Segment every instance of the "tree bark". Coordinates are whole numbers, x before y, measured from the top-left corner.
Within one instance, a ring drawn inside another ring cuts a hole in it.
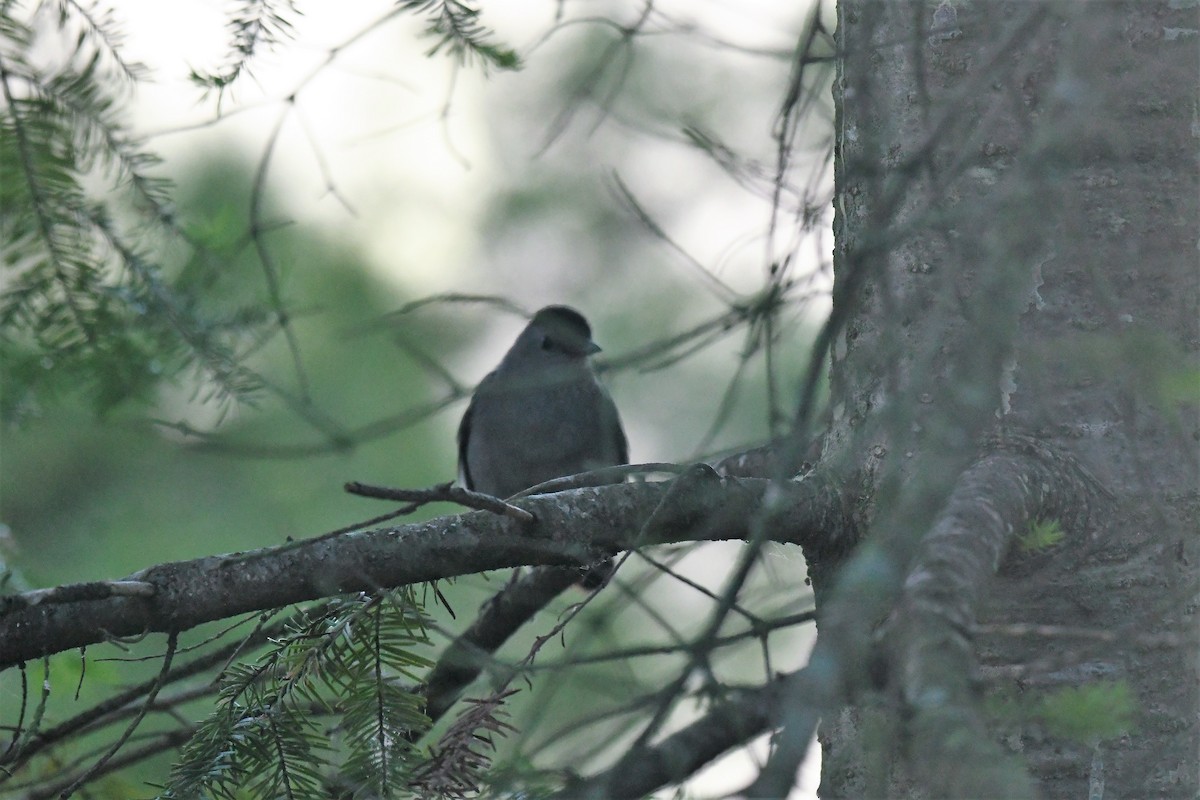
[[[826,466],[841,469],[858,500],[854,522],[868,542],[850,562],[828,558],[814,570],[823,638],[867,635],[849,609],[889,610],[876,676],[901,714],[882,725],[861,676],[846,687],[858,709],[825,715],[822,797],[917,796],[915,784],[932,796],[1197,796],[1199,668],[1194,637],[1198,465],[1196,220],[1199,216],[1195,120],[1198,11],[1189,3],[889,3],[849,0],[838,7],[844,55],[839,81],[835,279],[852,290],[834,293],[847,321],[833,347],[832,423],[825,447]],[[1037,708],[1059,688],[1125,684],[1135,700],[1131,727],[1071,741]],[[972,443],[986,435],[1029,444],[1025,455],[989,470]],[[1023,548],[1032,523],[1060,525],[1062,538]],[[1033,514],[1011,503],[1029,491],[1050,491]],[[981,712],[981,694],[1004,698],[1002,720]],[[1125,633],[1119,640],[1062,634],[1114,629]],[[867,580],[864,564],[895,576]],[[879,758],[880,742],[907,758]],[[872,590],[889,599],[872,605]]]
[[[766,480],[721,478],[708,467],[698,467],[669,483],[639,483],[580,489],[523,499],[519,506],[535,514],[536,522],[524,523],[505,515],[478,512],[388,528],[357,531],[259,550],[157,565],[121,581],[68,587],[0,598],[0,669],[38,657],[122,636],[184,631],[202,623],[342,593],[365,591],[529,564],[576,566],[594,561],[598,555],[664,542],[751,538],[750,526],[760,512]],[[789,489],[772,518],[771,534],[796,544],[840,535],[841,508],[829,483],[818,477]],[[146,591],[116,592],[113,587],[133,586]]]

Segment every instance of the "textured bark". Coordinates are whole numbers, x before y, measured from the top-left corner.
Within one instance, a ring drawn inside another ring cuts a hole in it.
[[[888,622],[881,675],[902,712],[885,740],[908,760],[879,758],[880,732],[855,710],[825,716],[822,797],[999,795],[1195,797],[1200,792],[1197,655],[1194,614],[1198,468],[1195,374],[1200,338],[1195,267],[1198,209],[1195,110],[1200,12],[1190,3],[840,3],[840,32],[845,52],[840,79],[836,280],[857,276],[833,356],[833,418],[824,457],[847,475],[855,525],[868,542],[836,580],[841,558],[815,568],[822,638],[862,639],[849,610],[877,613],[904,575],[908,579]],[[1034,715],[998,722],[980,714],[977,677],[1021,708],[1030,709],[1052,688],[1086,686],[1101,678],[1127,682],[1136,701],[1136,733],[1079,743],[1056,735]],[[1006,464],[984,457],[965,473],[974,440],[988,428],[1017,433],[1052,456]],[[1062,524],[1063,541],[1026,554],[1010,549],[1032,520]],[[1010,784],[986,771],[1001,760],[1018,766]],[[1125,631],[1120,639],[1069,637],[1061,631]],[[853,676],[847,686],[860,708],[873,703]],[[1038,509],[1012,502],[1044,493]],[[1056,633],[1019,636],[996,632],[1038,629]],[[864,564],[887,575],[866,581]],[[954,750],[975,737],[982,747]],[[972,638],[978,620],[990,634]]]
[[[942,513],[923,540],[908,572],[901,598],[881,632],[885,647],[887,677],[898,693],[907,718],[915,769],[924,784],[937,787],[944,796],[977,797],[1031,797],[1033,790],[1021,764],[992,741],[974,699],[975,656],[972,636],[983,595],[1017,535],[1051,519],[1067,531],[1091,530],[1093,518],[1111,510],[1110,504],[1093,477],[1068,458],[1032,440],[1018,438],[996,443],[1003,448],[982,458],[961,476]]]
[[[718,477],[710,468],[700,467],[671,482],[632,484],[580,489],[525,499],[519,505],[537,515],[533,525],[482,511],[396,527],[361,531],[255,551],[158,565],[128,578],[154,590],[133,596],[61,591],[62,601],[25,602],[22,597],[4,598],[0,608],[0,668],[52,653],[121,636],[185,630],[205,622],[342,593],[397,586],[489,570],[528,565],[577,565],[591,563],[604,554],[660,542],[748,538],[761,512],[768,481]],[[798,544],[841,533],[841,506],[830,483],[816,478],[791,487],[772,511],[771,535]]]

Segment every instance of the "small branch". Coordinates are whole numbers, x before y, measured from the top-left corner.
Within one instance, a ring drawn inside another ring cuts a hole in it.
[[[22,607],[29,607],[44,604],[58,604],[94,600],[100,600],[115,597],[137,597],[150,598],[154,596],[156,591],[154,586],[147,582],[131,580],[120,580],[116,581],[99,581],[64,585],[56,587],[34,590],[17,595],[0,597],[0,615]]]
[[[21,751],[18,759],[0,755],[0,765],[15,764],[8,769],[14,771],[44,749],[68,740],[81,731],[94,731],[119,719],[132,708],[130,704],[149,693],[161,679],[157,677],[128,688],[108,698],[64,721],[33,736]],[[266,641],[283,627],[282,622],[272,626],[258,628],[249,636],[206,653],[171,670],[162,681],[163,686],[191,678],[230,659],[249,647],[253,647]],[[207,691],[216,691],[215,681],[208,681],[203,688]]]
[[[676,581],[685,585],[709,599],[719,603],[721,599],[717,594],[683,574],[662,563],[643,552],[637,551],[637,555],[655,569],[669,576]],[[763,621],[758,617],[735,602],[731,607],[731,611],[743,617],[754,627],[762,625]]]
[[[593,592],[581,602],[571,607],[549,631],[536,637],[527,654],[487,697],[480,699],[468,699],[468,707],[432,749],[433,756],[415,784],[427,790],[437,788],[436,780],[454,774],[466,777],[468,782],[461,785],[459,795],[463,791],[477,792],[478,788],[471,778],[472,774],[486,769],[490,764],[490,758],[471,749],[477,742],[482,741],[495,748],[489,736],[477,733],[481,729],[500,735],[516,729],[498,720],[499,709],[509,697],[519,691],[509,689],[512,680],[531,664],[546,643],[557,638],[570,622],[575,619],[596,596]],[[444,706],[438,713],[446,712]],[[442,785],[442,792],[449,787]],[[579,577],[576,572],[571,579]]]
[[[347,482],[344,487],[346,492],[361,496],[394,501],[421,504],[436,502],[451,502],[471,509],[487,511],[509,517],[524,523],[533,523],[535,519],[534,515],[525,510],[489,495],[472,491],[446,483],[422,490],[399,489],[369,485],[356,482]]]
[[[623,757],[617,765],[593,776],[568,783],[556,797],[576,798],[643,797],[663,787],[683,780],[724,753],[747,742],[770,728],[773,707],[777,704],[781,687],[785,681],[794,680],[805,673],[803,671],[778,677],[761,687],[737,691],[712,706],[704,716],[654,745]]]
[[[163,663],[157,678],[151,687],[138,713],[115,743],[111,747],[98,761],[86,770],[69,786],[60,795],[61,800],[66,800],[80,788],[92,780],[106,765],[126,743],[140,724],[152,706],[158,693],[166,681],[176,649],[178,640],[176,632],[170,632],[168,636],[167,648],[163,659]]]
[[[624,482],[629,476],[662,473],[676,475],[681,474],[688,469],[687,465],[659,462],[610,466],[582,473],[552,479],[526,489],[514,496],[518,498],[536,495],[554,493],[574,489],[610,485]]]
[[[122,754],[109,760],[88,778],[92,781],[168,751],[180,747],[190,739],[194,732],[191,728],[179,728],[159,735],[151,742],[139,748],[126,751]],[[70,786],[74,779],[68,777],[38,788],[34,788],[22,796],[22,800],[50,800]]]
[[[558,671],[565,668],[630,660],[635,658],[686,653],[691,647],[691,643],[686,642],[678,644],[631,646],[593,655],[563,658],[548,664],[532,665],[523,669],[527,672],[542,671]],[[713,645],[713,650],[745,642],[749,639],[760,639],[770,632],[779,629],[814,622],[816,617],[815,611],[807,611],[775,619],[763,620],[756,626],[736,633],[718,637]]]

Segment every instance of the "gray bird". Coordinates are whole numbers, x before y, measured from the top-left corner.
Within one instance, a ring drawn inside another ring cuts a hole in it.
[[[464,487],[504,499],[545,481],[603,467],[628,464],[627,442],[615,405],[605,388],[599,383],[588,357],[601,349],[592,341],[590,325],[579,312],[566,306],[548,306],[538,311],[500,362],[479,384],[458,429],[459,479]],[[586,571],[582,584],[592,589],[604,580],[604,569]]]

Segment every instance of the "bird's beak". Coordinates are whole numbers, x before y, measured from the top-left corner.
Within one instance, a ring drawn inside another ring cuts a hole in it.
[[[601,352],[602,348],[600,348],[594,341],[588,341],[585,347],[585,355],[592,355]]]

